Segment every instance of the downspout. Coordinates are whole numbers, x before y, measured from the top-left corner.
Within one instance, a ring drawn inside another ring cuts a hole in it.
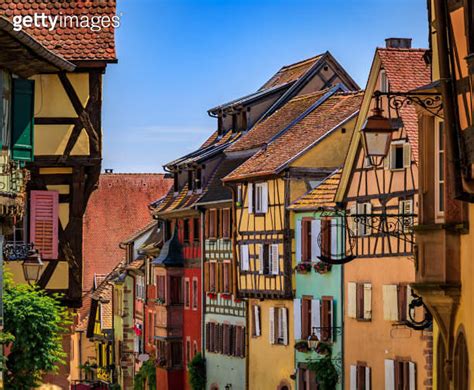
[[[454,198],[460,200],[468,200],[473,198],[468,193],[463,190],[462,176],[458,173],[463,171],[461,161],[464,161],[462,142],[459,136],[455,108],[457,104],[455,100],[455,86],[454,77],[451,72],[450,61],[451,56],[448,46],[448,15],[445,0],[435,0],[435,12],[436,22],[439,69],[442,98],[444,102],[443,109],[446,132],[446,145],[450,158],[447,160],[454,166],[450,170],[450,174],[454,183]]]

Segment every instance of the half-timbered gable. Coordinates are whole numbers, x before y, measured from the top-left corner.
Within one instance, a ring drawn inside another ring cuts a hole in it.
[[[116,62],[114,32],[112,25],[94,33],[88,28],[79,28],[69,25],[54,33],[34,26],[25,29],[25,34],[31,34],[34,39],[56,55],[72,63],[72,67],[60,67],[28,73],[29,79],[23,83],[21,105],[30,104],[34,118],[24,132],[15,138],[19,147],[16,152],[31,175],[27,190],[28,211],[49,209],[50,216],[29,213],[22,218],[17,219],[16,231],[18,241],[34,244],[45,265],[38,283],[40,287],[65,293],[64,300],[68,305],[76,307],[80,306],[82,291],[82,241],[76,237],[82,237],[82,218],[88,200],[97,183],[100,172],[102,151],[101,116],[102,94],[102,79],[107,63]],[[64,1],[47,2],[39,1],[0,2],[0,14],[10,19],[15,15],[29,15],[39,8],[45,15],[105,16],[112,18],[115,14],[115,1],[104,2],[97,0],[89,2],[83,7],[76,7],[75,3]],[[43,236],[39,236],[40,231],[46,232]],[[43,57],[50,55],[45,50]],[[48,227],[42,231],[45,222]],[[29,231],[23,227],[29,225]]]
[[[424,338],[407,326],[408,306],[412,299],[409,284],[414,280],[415,270],[413,225],[417,218],[418,200],[418,155],[417,118],[416,110],[412,105],[394,104],[385,94],[406,92],[424,85],[430,78],[430,69],[423,58],[427,50],[393,47],[397,42],[409,47],[409,39],[387,39],[387,48],[380,48],[376,50],[354,135],[344,165],[340,184],[336,198],[337,204],[343,207],[347,215],[347,226],[344,245],[345,253],[343,258],[351,261],[344,265],[344,352],[345,382],[355,387],[357,383],[357,373],[360,367],[368,367],[372,388],[394,388],[390,378],[395,375],[394,368],[402,357],[407,366],[407,374],[401,386],[423,386],[425,380],[431,376],[430,369],[425,363],[431,356],[429,334]],[[385,118],[390,118],[397,128],[394,132],[386,157],[382,159],[369,159],[366,155],[361,131],[377,102],[376,91],[380,91],[379,105]],[[386,350],[385,360],[373,358],[382,349]],[[423,311],[415,311],[415,319],[419,319]],[[361,337],[362,333],[371,337]]]

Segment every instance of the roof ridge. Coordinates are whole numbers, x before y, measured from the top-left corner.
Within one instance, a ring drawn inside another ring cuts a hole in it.
[[[376,50],[393,51],[407,52],[411,52],[426,51],[430,49],[425,48],[393,48],[381,47],[377,47]]]
[[[309,62],[318,58],[324,55],[324,53],[320,53],[311,57],[298,61],[294,63],[282,66],[279,71],[283,70],[284,69],[288,69],[292,67],[295,67],[300,66],[307,62]]]

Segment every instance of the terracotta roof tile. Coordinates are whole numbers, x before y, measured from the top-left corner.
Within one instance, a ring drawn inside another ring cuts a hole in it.
[[[25,30],[47,48],[66,59],[71,61],[80,60],[97,60],[112,61],[116,59],[114,31],[113,27],[102,28],[98,31],[91,31],[89,27],[79,28],[74,26],[56,27],[52,32],[47,28],[34,26]],[[76,16],[81,20],[86,16],[90,22],[92,17],[106,17],[110,18],[116,14],[116,0],[0,0],[0,14],[10,19],[17,15],[32,15],[37,13],[60,17],[69,16]]]
[[[285,84],[289,82],[294,81],[298,79],[302,76],[322,57],[322,55],[318,55],[289,65],[283,66],[277,73],[259,89],[262,90],[274,87],[278,85]]]
[[[323,103],[293,125],[284,133],[259,151],[225,178],[224,181],[240,180],[245,178],[276,174],[282,167],[303,151],[346,119],[358,112],[363,96],[362,92],[351,92],[347,93],[337,93],[329,98]]]
[[[94,274],[108,274],[120,261],[125,253],[119,247],[120,242],[127,240],[130,236],[152,221],[148,206],[152,201],[165,195],[172,184],[172,180],[164,178],[164,174],[104,174],[100,176],[98,189],[91,195],[84,218],[84,235],[83,248],[84,264],[83,289],[88,292],[91,288]]]
[[[278,133],[285,128],[294,120],[303,113],[323,95],[328,91],[326,90],[316,92],[295,97],[262,122],[258,123],[248,132],[226,150],[228,152],[234,152],[252,149],[262,146]]]
[[[338,169],[323,181],[316,187],[295,201],[289,208],[290,209],[295,211],[314,210],[320,208],[334,208],[336,205],[334,201],[339,184],[341,176],[342,169]]]
[[[386,72],[389,83],[390,92],[407,92],[425,85],[431,83],[431,67],[425,63],[424,56],[427,49],[406,49],[380,48],[376,50],[381,61],[381,65]],[[418,161],[418,129],[416,109],[413,105],[402,107],[400,112],[408,138],[412,147],[412,153],[415,161]]]

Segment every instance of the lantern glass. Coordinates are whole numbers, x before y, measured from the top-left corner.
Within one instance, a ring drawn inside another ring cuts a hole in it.
[[[316,349],[319,343],[319,340],[316,334],[313,332],[308,338],[308,345],[310,349]]]
[[[30,284],[35,283],[39,280],[42,268],[43,268],[43,263],[39,257],[28,257],[22,264],[24,276],[26,281]]]
[[[388,132],[384,131],[364,131],[364,135],[366,148],[366,152],[369,157],[385,157],[388,152],[392,137],[392,131]]]

